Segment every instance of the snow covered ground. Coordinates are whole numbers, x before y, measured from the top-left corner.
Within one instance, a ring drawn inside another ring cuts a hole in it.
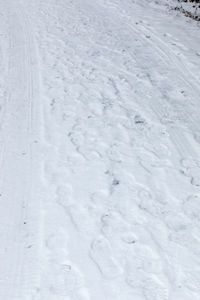
[[[200,288],[200,83],[200,39],[198,23],[174,12],[169,12],[165,6],[154,1],[138,0],[0,0],[0,205],[0,300],[200,300]]]

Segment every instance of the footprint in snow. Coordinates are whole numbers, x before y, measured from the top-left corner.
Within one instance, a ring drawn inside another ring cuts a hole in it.
[[[195,186],[199,187],[200,185],[200,167],[190,167],[186,169],[183,173],[185,176],[190,177],[190,183],[194,186]]]
[[[158,277],[152,276],[152,278],[149,278],[144,284],[143,289],[143,293],[145,297],[146,300],[168,300],[169,298],[169,292],[167,287]]]
[[[192,185],[196,186],[200,186],[200,161],[198,159],[188,158],[187,159],[183,159],[181,160],[181,164],[184,168],[183,172],[182,172],[185,176],[190,177],[190,181]]]
[[[166,216],[164,220],[169,229],[170,229],[176,232],[179,231],[183,230],[187,230],[187,228],[189,228],[191,222],[190,220],[185,214],[179,213],[177,211],[174,213],[170,213]]]
[[[139,270],[135,271],[128,270],[128,266],[126,269],[127,275],[125,280],[127,285],[134,289],[138,289],[141,288],[146,277],[146,275],[144,271],[143,270]]]
[[[148,290],[149,286],[148,283],[150,279],[150,278],[154,277],[155,278],[159,278],[163,276],[162,273],[162,266],[161,261],[155,251],[149,247],[141,244],[136,244],[128,254],[130,254],[126,256],[126,268],[125,266],[126,274],[126,283],[131,287],[135,289],[140,288],[141,288],[146,291],[146,295],[147,297],[151,295],[153,296]],[[158,299],[153,297],[151,298],[146,298],[151,300]],[[158,298],[159,300],[162,299],[166,299],[164,298]]]
[[[90,253],[90,255],[92,259],[95,263],[100,271],[103,277],[110,279],[117,277],[122,273],[122,269],[121,268],[115,259],[113,258],[111,248],[109,242],[103,237],[101,237],[95,240],[94,240],[91,246]]]
[[[195,219],[199,221],[200,221],[200,196],[198,195],[191,195],[184,201],[183,206],[183,208],[186,215],[192,219],[192,220]]]
[[[200,168],[194,168],[190,170],[191,178],[191,184],[195,186],[200,186]]]
[[[141,269],[147,274],[161,274],[162,272],[163,267],[162,266],[162,262],[157,252],[154,248],[144,244],[140,243],[139,243],[135,245],[135,246],[131,251],[130,261],[129,261],[133,269]],[[137,263],[135,266],[135,261],[137,261]]]
[[[186,272],[182,272],[181,277],[181,282],[183,286],[189,288],[187,289],[192,290],[198,293],[199,296],[200,290],[200,284],[199,280],[200,276],[200,270],[198,267],[197,269],[190,267],[192,268],[186,268],[188,269],[184,270]]]
[[[200,169],[200,161],[197,159],[195,159],[191,157],[187,158],[185,158],[181,159],[181,162],[180,162],[183,167],[186,168],[192,168],[199,167]]]
[[[51,279],[47,279],[48,285],[48,289],[51,295],[52,294],[58,296],[69,296],[70,294],[75,292],[83,287],[83,280],[81,275],[79,271],[74,267],[70,264],[62,264],[60,265],[54,265],[51,270]]]
[[[101,217],[101,221],[102,225],[101,230],[103,235],[110,238],[119,237],[125,232],[127,232],[128,227],[126,223],[121,217],[118,212],[112,211],[102,215]]]
[[[140,189],[138,193],[138,205],[139,209],[143,210],[152,215],[157,217],[160,216],[165,215],[163,214],[167,213],[167,208],[164,206],[166,206],[164,202],[159,201],[152,196],[150,192],[144,189]]]

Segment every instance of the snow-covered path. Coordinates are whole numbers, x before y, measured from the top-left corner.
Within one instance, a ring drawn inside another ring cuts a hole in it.
[[[199,300],[200,290],[200,86],[200,37],[197,23],[168,13],[166,7],[144,0],[47,0],[0,0],[0,176],[0,300]]]
[[[41,131],[39,129],[40,124],[39,103],[39,87],[37,57],[34,40],[31,27],[27,16],[15,1],[1,1],[1,95],[1,130],[0,134],[1,158],[0,185],[1,192],[0,213],[0,232],[1,236],[0,251],[0,299],[22,299],[22,298],[15,295],[23,295],[27,294],[27,289],[32,288],[33,284],[39,284],[38,277],[39,264],[38,263],[38,252],[41,241],[40,234],[40,204],[38,197],[40,186],[37,176],[40,172],[39,169],[40,153],[39,149],[40,135]],[[25,296],[23,299],[29,299]]]

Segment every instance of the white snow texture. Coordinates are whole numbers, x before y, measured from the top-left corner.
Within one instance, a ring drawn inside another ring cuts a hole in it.
[[[199,23],[167,8],[165,1],[127,0],[0,0],[0,300],[200,300],[200,44]]]

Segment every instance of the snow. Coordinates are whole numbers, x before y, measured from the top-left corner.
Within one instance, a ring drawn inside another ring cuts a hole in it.
[[[200,256],[200,107],[200,49],[199,23],[167,9],[164,1],[128,0],[28,0],[0,0],[0,200],[0,300],[185,300],[199,300]]]
[[[193,18],[198,21],[200,21],[200,4],[199,0],[184,0],[180,1],[178,3],[174,2],[171,3],[172,8],[173,8],[180,11],[186,15],[188,17]]]

